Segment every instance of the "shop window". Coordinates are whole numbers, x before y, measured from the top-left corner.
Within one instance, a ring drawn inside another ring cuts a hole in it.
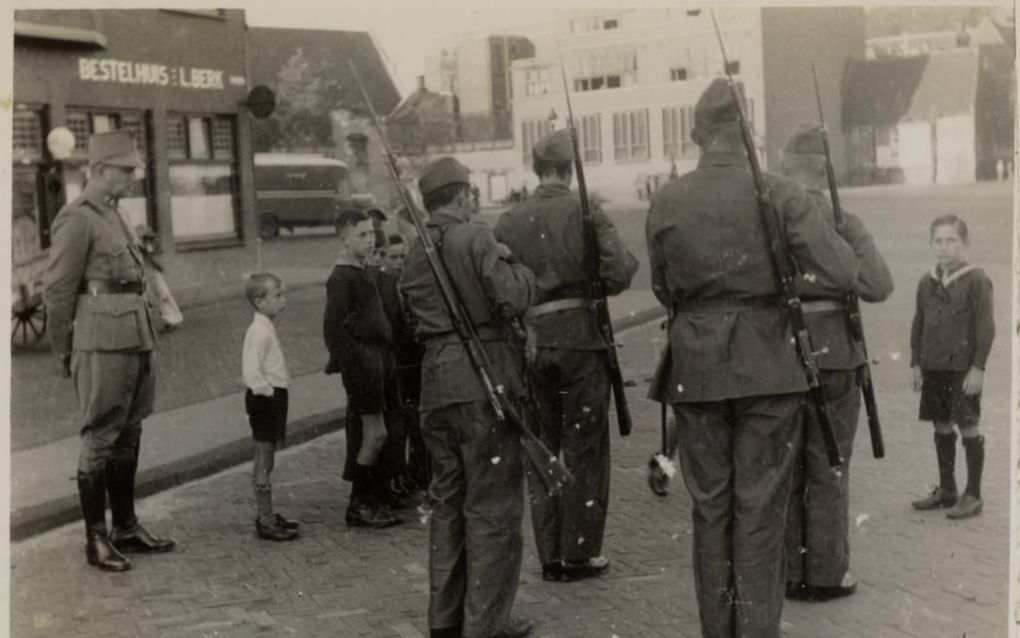
[[[12,132],[12,156],[14,161],[24,163],[41,160],[43,156],[42,113],[35,110],[18,110],[13,113]]]
[[[171,217],[175,242],[197,242],[238,238],[238,229],[236,187],[237,181],[234,123],[233,118],[202,115],[169,115],[167,122],[168,147],[174,150],[169,156]]]
[[[645,160],[649,158],[648,131],[648,109],[641,109],[632,111],[613,113],[614,139],[614,158],[619,161]]]
[[[580,125],[578,129],[579,137],[579,142],[582,158],[585,163],[599,163],[602,161],[601,144],[601,125],[600,114],[590,114],[580,116]]]
[[[697,147],[691,136],[693,128],[694,105],[685,105],[685,106],[666,108],[662,110],[663,122],[663,156],[669,158],[689,157],[697,155]]]

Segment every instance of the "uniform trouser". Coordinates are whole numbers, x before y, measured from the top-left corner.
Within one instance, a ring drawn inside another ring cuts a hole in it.
[[[784,528],[793,465],[798,453],[801,437],[803,394],[743,398],[714,402],[676,404],[679,455],[685,483],[693,501],[693,554],[695,581],[703,638],[778,638],[784,591]]]
[[[822,372],[822,383],[838,445],[844,461],[837,474],[829,465],[812,403],[808,402],[805,407],[803,449],[799,462],[795,464],[786,533],[786,564],[788,581],[826,587],[839,585],[849,566],[848,511],[849,465],[860,411],[861,397],[856,381],[856,370],[835,370]]]
[[[608,408],[610,389],[604,352],[539,348],[531,374],[540,413],[541,439],[554,455],[562,452],[564,464],[576,479],[555,496],[548,496],[535,482],[531,484],[532,517],[539,557],[544,565],[559,560],[579,561],[599,556],[601,552],[607,512],[610,478],[610,454]]]
[[[90,474],[104,471],[109,461],[128,464],[136,463],[141,433],[141,421],[153,411],[155,388],[152,352],[104,352],[74,351],[72,364],[73,380],[81,411],[80,451],[78,469],[79,473]]]
[[[495,635],[507,623],[517,590],[522,555],[523,475],[519,435],[507,426],[498,427],[491,408],[485,401],[450,405],[423,414],[422,432],[432,460],[432,477],[429,492],[431,502],[429,571],[430,577],[429,628],[462,627],[463,638],[479,638]]]

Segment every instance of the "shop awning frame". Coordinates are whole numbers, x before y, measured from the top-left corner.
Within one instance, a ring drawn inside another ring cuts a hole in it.
[[[14,38],[29,38],[79,44],[103,49],[107,48],[107,39],[105,35],[95,30],[44,24],[15,20],[14,25]]]

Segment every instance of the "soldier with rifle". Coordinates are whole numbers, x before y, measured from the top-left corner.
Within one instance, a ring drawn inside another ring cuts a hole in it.
[[[666,184],[653,198],[645,225],[654,294],[673,313],[669,332],[671,368],[662,374],[654,399],[672,404],[676,418],[679,456],[684,481],[693,501],[694,575],[703,637],[778,638],[783,596],[784,527],[792,470],[800,444],[803,413],[811,388],[810,341],[798,321],[799,304],[788,273],[795,266],[802,275],[819,278],[838,289],[850,289],[857,279],[857,259],[852,249],[823,218],[816,203],[796,181],[761,173],[737,86],[722,78],[713,80],[695,105],[693,138],[702,151],[696,170]]]
[[[558,130],[537,142],[533,149],[533,169],[541,181],[533,196],[502,215],[494,230],[496,238],[507,245],[517,259],[535,273],[538,282],[537,303],[524,316],[529,345],[529,370],[540,413],[541,438],[554,454],[562,453],[565,464],[576,480],[559,495],[549,495],[532,485],[531,495],[534,531],[545,580],[568,581],[604,574],[610,563],[601,553],[607,511],[610,476],[609,410],[611,382],[610,369],[615,363],[615,350],[600,328],[597,304],[605,304],[605,295],[615,295],[628,288],[639,263],[623,243],[606,214],[570,189],[575,157],[570,131]],[[585,241],[591,225],[594,246]]]
[[[863,339],[856,339],[847,302],[848,290],[827,287],[816,279],[799,283],[805,318],[816,350],[821,380],[843,462],[836,473],[829,466],[818,427],[812,423],[814,412],[807,410],[802,455],[794,469],[793,490],[788,512],[786,537],[787,597],[800,600],[821,601],[851,595],[858,585],[849,570],[848,507],[849,464],[861,406],[859,379],[868,363]],[[828,186],[825,148],[822,143],[823,129],[812,125],[795,133],[784,148],[781,166],[782,174],[804,185],[830,225],[837,226],[837,219],[825,190]],[[839,210],[844,238],[852,245],[859,262],[858,280],[849,291],[869,302],[884,301],[894,289],[891,274],[872,237],[859,219],[844,210]]]

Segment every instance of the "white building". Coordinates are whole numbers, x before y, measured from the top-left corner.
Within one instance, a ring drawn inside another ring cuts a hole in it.
[[[708,10],[644,8],[561,12],[556,15],[553,36],[534,36],[535,57],[512,62],[514,147],[481,152],[457,152],[458,157],[473,170],[484,199],[498,199],[510,189],[535,188],[538,179],[531,171],[531,149],[533,142],[552,129],[565,127],[567,114],[561,68],[566,72],[590,189],[613,201],[630,201],[646,195],[669,174],[673,160],[681,174],[695,168],[699,151],[690,138],[695,103],[711,79],[722,74],[723,62]],[[715,10],[733,75],[744,84],[756,133],[764,142],[763,164],[777,166],[782,145],[799,123],[818,121],[810,65],[817,67],[837,171],[842,177],[846,170],[846,145],[841,129],[841,84],[848,57],[864,57],[864,16],[861,8],[743,8]]]

